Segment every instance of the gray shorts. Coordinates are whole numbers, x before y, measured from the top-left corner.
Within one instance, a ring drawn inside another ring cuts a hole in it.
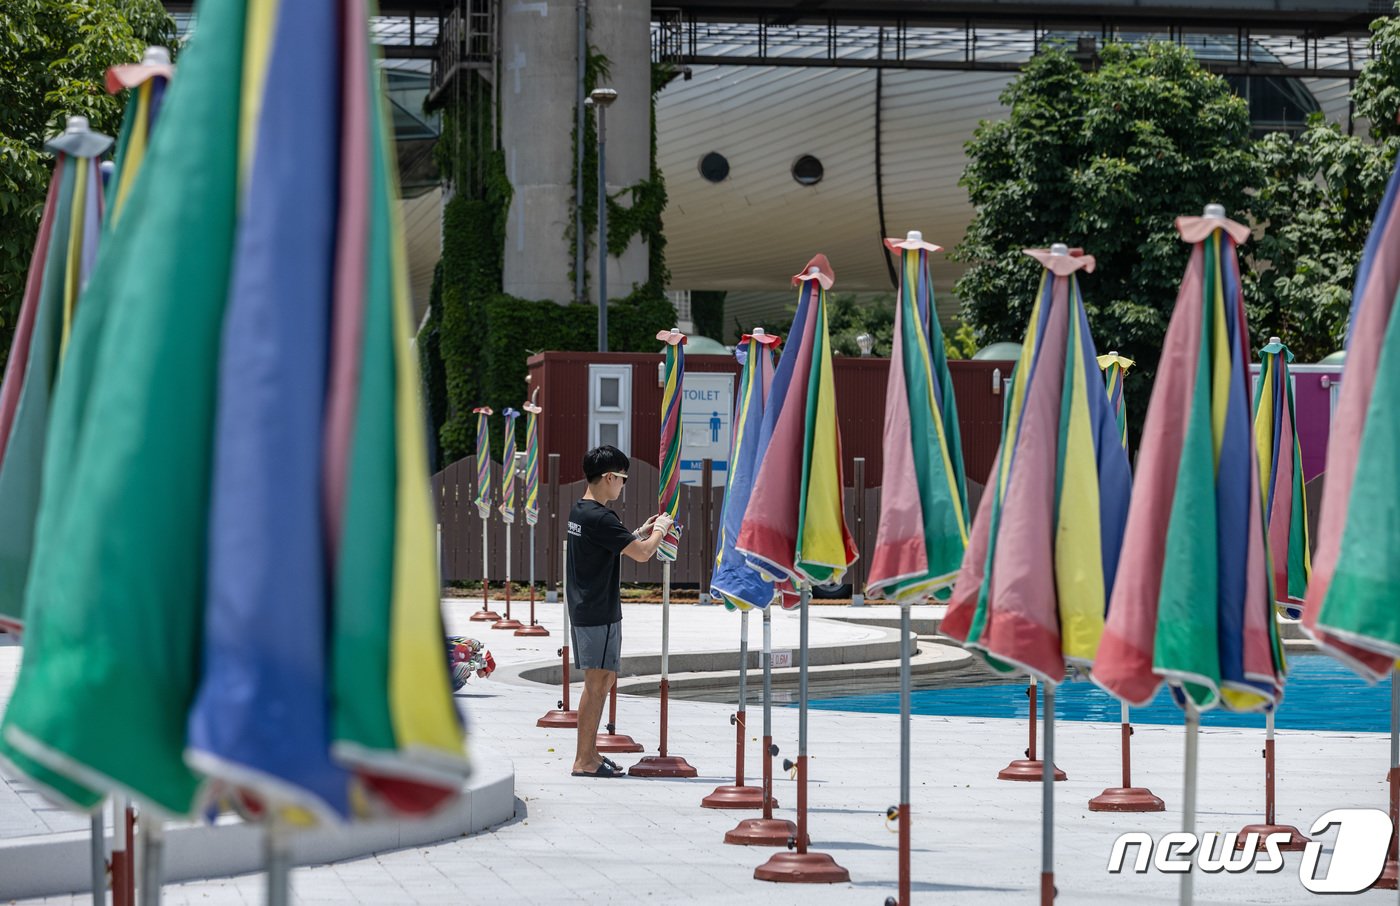
[[[610,624],[598,626],[571,626],[575,667],[582,670],[601,669],[616,673],[619,669],[621,638],[621,620]]]

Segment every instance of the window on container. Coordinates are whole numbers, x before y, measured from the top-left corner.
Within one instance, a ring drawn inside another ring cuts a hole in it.
[[[824,167],[818,159],[810,155],[803,155],[793,163],[791,172],[795,181],[804,186],[810,186],[815,185],[821,181],[824,175]]]
[[[699,171],[703,178],[712,183],[718,183],[727,178],[730,170],[728,161],[721,153],[711,151],[705,154],[700,160],[698,165]]]

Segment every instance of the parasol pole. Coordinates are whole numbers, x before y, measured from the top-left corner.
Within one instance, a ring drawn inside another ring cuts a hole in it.
[[[597,744],[598,751],[606,753],[634,753],[644,751],[644,747],[629,735],[617,733],[617,704],[618,696],[616,676],[609,692],[609,714],[607,723],[603,729],[607,732],[602,732],[597,735]]]
[[[737,712],[729,719],[736,729],[736,755],[735,782],[733,786],[721,785],[701,800],[702,807],[715,808],[759,808],[763,806],[764,788],[745,785],[745,750],[747,683],[749,609],[740,609],[740,659]]]
[[[507,407],[501,410],[505,420],[504,445],[501,468],[501,489],[499,509],[504,527],[505,543],[505,565],[504,572],[505,612],[503,617],[494,623],[491,628],[495,630],[518,630],[523,628],[523,624],[511,615],[512,597],[511,577],[513,565],[512,550],[515,516],[515,486],[518,469],[517,461],[520,455],[515,438],[515,422],[520,413],[513,408]]]
[[[90,817],[90,879],[93,903],[97,906],[106,902],[106,886],[105,823],[105,801],[97,809]]]
[[[536,603],[536,568],[535,563],[536,541],[536,531],[539,515],[538,505],[539,487],[539,459],[538,416],[543,410],[536,402],[540,390],[536,387],[529,400],[521,407],[526,411],[525,492],[525,520],[529,528],[529,564],[530,618],[529,625],[516,629],[514,635],[525,637],[549,636],[549,631],[537,622],[535,609]]]
[[[489,609],[489,561],[490,465],[489,443],[487,431],[487,418],[494,413],[489,407],[478,407],[472,411],[478,416],[476,453],[477,465],[477,496],[475,501],[482,524],[482,543],[483,565],[482,581],[483,603],[482,610],[471,615],[470,620],[480,622],[495,622],[500,620],[500,616]]]
[[[1042,860],[1040,906],[1053,906],[1055,896],[1053,846],[1054,785],[1056,772],[1042,771]],[[1044,690],[1045,707],[1044,712],[1045,764],[1054,765],[1054,704],[1055,688],[1053,684],[1046,683]]]
[[[1122,785],[1117,788],[1109,788],[1088,802],[1089,811],[1132,812],[1157,812],[1165,810],[1164,801],[1147,789],[1132,786],[1131,767],[1131,738],[1134,732],[1130,722],[1130,708],[1124,701],[1120,706],[1120,741],[1122,768]]]
[[[286,825],[278,816],[276,808],[269,809],[264,838],[267,874],[266,906],[287,906],[290,902],[290,883],[291,859],[290,842]]]
[[[672,563],[676,558],[680,532],[676,523],[679,513],[679,459],[682,431],[681,419],[685,337],[676,326],[667,331],[658,332],[656,339],[665,343],[663,371],[665,388],[663,392],[659,455],[660,475],[658,494],[659,513],[669,516],[672,521],[656,553],[662,564],[662,608],[659,755],[644,757],[628,771],[631,775],[644,777],[688,778],[697,776],[699,772],[682,757],[668,755],[669,672],[669,621]]]
[[[149,809],[142,809],[139,816],[141,845],[142,849],[140,866],[141,878],[139,893],[140,906],[160,906],[162,890],[161,881],[163,874],[163,831],[160,819],[154,816]]]
[[[560,599],[563,619],[563,644],[558,651],[562,661],[562,698],[558,701],[557,708],[548,712],[537,720],[537,727],[554,728],[576,728],[578,719],[577,712],[570,708],[570,646],[571,634],[567,592],[567,558],[568,540],[566,536],[563,541],[561,557],[563,564]]]
[[[754,877],[759,880],[807,883],[843,883],[849,881],[849,872],[828,855],[809,851],[807,799],[808,651],[809,640],[808,621],[810,585],[806,581],[800,582],[799,624],[799,735],[797,760],[795,764],[797,779],[797,832],[787,843],[789,849],[796,852],[777,852],[765,863],[755,869]],[[794,766],[785,760],[784,768]]]
[[[1043,761],[1037,758],[1037,743],[1036,728],[1038,717],[1037,680],[1031,676],[1026,692],[1029,703],[1029,745],[1025,752],[1025,758],[1012,761],[1009,765],[998,773],[997,778],[1001,780],[1018,781],[1040,781],[1043,770]],[[1066,773],[1056,767],[1053,771],[1055,780],[1062,781],[1066,779]]]
[[[774,819],[773,810],[777,804],[773,796],[773,759],[779,753],[772,741],[772,636],[772,604],[763,609],[763,644],[762,653],[763,675],[763,697],[762,818],[745,819],[725,835],[723,842],[740,845],[783,846],[798,833],[796,825],[787,819]]]
[[[658,755],[644,757],[629,769],[629,774],[644,777],[698,777],[698,771],[681,756],[672,756],[668,754],[669,628],[669,615],[671,592],[671,577],[672,561],[662,560],[662,630],[661,675],[659,692],[660,698],[660,727]]]
[[[1198,759],[1199,723],[1199,711],[1187,692],[1183,689],[1185,720],[1185,768],[1183,802],[1183,831],[1194,835],[1196,822],[1197,769]],[[1182,873],[1180,883],[1180,906],[1190,906],[1193,902],[1193,890],[1194,872],[1190,870]]]
[[[1275,786],[1276,773],[1275,754],[1275,709],[1271,707],[1266,713],[1266,737],[1263,758],[1265,762],[1265,818],[1263,824],[1248,825],[1237,834],[1235,850],[1243,849],[1250,834],[1256,834],[1256,849],[1263,849],[1265,839],[1272,834],[1289,834],[1289,839],[1277,848],[1284,851],[1303,851],[1310,840],[1297,828],[1290,825],[1280,825],[1276,823]]]
[[[129,841],[130,834],[129,825],[131,814],[125,797],[119,795],[113,797],[114,828],[111,861],[112,871],[111,882],[113,906],[134,906],[129,894],[132,884]]]
[[[1392,832],[1386,862],[1379,879],[1371,886],[1380,889],[1397,889],[1400,876],[1400,684],[1393,670],[1391,676],[1390,748],[1390,769],[1387,775],[1389,794],[1389,813],[1392,825]]]
[[[898,807],[898,906],[909,906],[911,895],[911,810],[910,802],[911,746],[912,727],[911,722],[911,635],[912,631],[911,604],[908,600],[901,602],[901,643],[900,710],[901,731],[900,746],[900,803]]]

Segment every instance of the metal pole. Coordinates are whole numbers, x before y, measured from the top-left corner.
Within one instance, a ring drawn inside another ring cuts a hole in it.
[[[537,625],[535,610],[535,600],[536,596],[535,581],[536,576],[535,569],[535,552],[536,546],[535,541],[536,525],[530,525],[529,539],[529,571],[530,593],[530,626]]]
[[[90,830],[90,882],[94,906],[103,906],[106,902],[106,864],[105,841],[105,802],[91,815]]]
[[[128,859],[129,850],[127,828],[126,799],[121,796],[114,796],[112,800],[113,818],[113,839],[111,859],[112,870],[111,874],[112,906],[135,906],[126,899],[127,880],[130,867]]]
[[[587,0],[578,0],[576,5],[577,13],[576,119],[575,138],[576,163],[575,178],[575,251],[574,259],[575,281],[575,302],[584,303],[584,287],[586,260],[586,238],[584,230],[584,145],[586,138],[585,91],[587,45]]]
[[[289,843],[286,835],[287,830],[274,814],[269,813],[265,831],[265,853],[267,868],[267,881],[266,900],[267,906],[287,906],[290,902],[290,883],[291,857]]]
[[[668,684],[669,613],[671,586],[671,561],[662,561],[663,579],[662,646],[661,662],[660,701],[660,737],[659,754],[664,759],[668,753]]]
[[[1186,746],[1183,806],[1183,831],[1194,834],[1196,821],[1196,803],[1199,715],[1193,700],[1187,694],[1185,702],[1185,718]],[[1180,887],[1180,906],[1192,906],[1194,873],[1189,870],[1181,874]]]
[[[763,671],[763,819],[772,820],[772,811],[772,738],[771,715],[772,683],[771,650],[772,604],[763,609],[763,649],[762,653]]]
[[[599,262],[598,285],[599,289],[598,338],[598,352],[608,352],[608,332],[607,279],[606,270],[608,253],[607,232],[607,205],[605,155],[606,134],[605,129],[606,107],[597,106],[598,126],[598,156],[599,160],[598,181]]]
[[[746,724],[747,666],[749,611],[744,609],[741,613],[740,663],[738,699],[738,711],[736,717],[737,746],[736,753],[736,786],[744,786],[744,759]]]
[[[1266,784],[1265,823],[1272,826],[1275,822],[1275,781],[1274,758],[1275,719],[1274,708],[1270,708],[1266,713],[1266,739],[1265,752]]]
[[[1038,702],[1037,697],[1037,682],[1033,676],[1028,686],[1027,694],[1029,701],[1029,747],[1027,751],[1027,758],[1031,761],[1037,761],[1036,727]]]
[[[807,853],[807,756],[808,702],[808,641],[809,635],[808,616],[810,588],[804,581],[800,591],[800,607],[799,716],[797,813],[798,823],[796,850],[799,854]]]
[[[1131,787],[1131,766],[1130,745],[1131,729],[1129,721],[1129,706],[1124,702],[1121,706],[1121,719],[1120,724],[1122,768],[1122,787],[1126,789]]]
[[[139,817],[140,827],[140,838],[142,846],[141,881],[139,896],[141,906],[159,906],[162,892],[161,887],[163,855],[163,831],[160,820],[152,815],[149,809],[142,809]]]
[[[489,553],[488,520],[483,517],[482,522],[483,554],[483,613],[489,611],[488,594],[489,596]]]
[[[898,820],[899,824],[898,887],[899,906],[909,906],[911,894],[911,817],[910,813],[911,735],[911,643],[910,638],[912,626],[910,602],[904,601],[901,606],[901,653],[900,698],[901,731],[900,748],[900,800]]]
[[[562,547],[563,570],[561,574],[561,599],[563,615],[563,645],[561,649],[563,668],[563,685],[562,710],[566,712],[570,711],[570,653],[571,631],[569,607],[567,596],[567,553],[568,541],[565,537]]]
[[[1053,906],[1054,898],[1053,824],[1054,758],[1054,701],[1055,689],[1053,684],[1047,684],[1044,690],[1045,705],[1044,710],[1044,767],[1042,771],[1042,804],[1043,810],[1042,841],[1041,906]]]
[[[1396,867],[1395,863],[1400,859],[1400,684],[1394,670],[1391,675],[1390,752],[1390,769],[1388,773],[1389,793],[1389,810],[1392,823],[1392,833],[1388,860],[1391,864],[1385,867],[1391,871],[1383,871],[1382,880],[1386,879],[1387,874],[1394,876]],[[1400,889],[1399,881],[1396,888]]]

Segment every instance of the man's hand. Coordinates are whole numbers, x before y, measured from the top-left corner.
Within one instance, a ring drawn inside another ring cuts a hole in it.
[[[662,513],[652,518],[652,534],[665,534],[672,527],[674,520],[668,514]]]
[[[657,517],[654,515],[649,517],[640,529],[635,533],[639,538],[644,539],[650,536]]]

